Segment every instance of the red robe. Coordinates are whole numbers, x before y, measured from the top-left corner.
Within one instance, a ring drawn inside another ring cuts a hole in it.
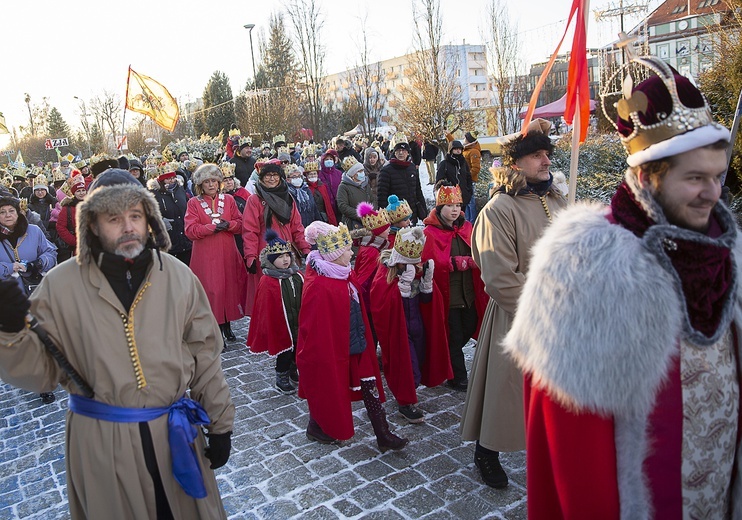
[[[417,403],[417,398],[411,360],[406,318],[398,285],[398,278],[394,279],[391,284],[386,282],[388,268],[384,266],[377,270],[371,289],[371,311],[376,332],[381,348],[384,373],[388,386],[401,406]],[[453,378],[444,320],[444,306],[440,291],[436,287],[434,282],[432,298],[429,303],[420,303],[421,312],[425,333],[425,358],[420,368],[422,384],[428,387],[435,387]]]
[[[308,265],[302,295],[302,304],[299,316],[299,333],[296,351],[296,363],[301,376],[298,393],[300,397],[307,400],[311,416],[328,436],[345,441],[354,435],[351,401],[363,399],[359,390],[361,378],[375,378],[380,400],[385,400],[375,349],[362,298],[360,300],[365,327],[366,347],[363,353],[356,355],[349,354],[350,302],[349,282],[359,287],[352,272],[348,280],[338,280],[318,274]]]
[[[251,195],[247,200],[242,217],[242,234],[245,265],[255,262],[257,270],[255,274],[248,273],[247,288],[257,288],[262,275],[262,271],[259,264],[259,255],[266,245],[265,239],[266,225],[264,218],[265,207],[261,198],[257,195]],[[288,223],[284,225],[273,214],[270,227],[276,232],[281,239],[291,244],[304,255],[308,254],[311,248],[304,238],[304,228],[301,222],[301,217],[295,204],[293,204],[291,217]],[[252,316],[256,291],[251,294],[247,294],[245,301],[245,315]]]
[[[319,181],[316,183],[312,183],[306,182],[309,188],[313,195],[318,190],[323,199],[328,220],[329,224],[336,226],[338,225],[338,221],[335,214],[333,207],[333,203],[331,199],[326,184],[320,184]]]
[[[445,318],[446,338],[448,338],[448,320],[450,296],[450,287],[449,282],[451,245],[454,236],[458,236],[471,248],[471,242],[472,224],[466,220],[460,227],[455,227],[451,230],[443,229],[434,208],[424,222],[425,226],[424,231],[426,239],[422,254],[422,261],[433,259],[435,264],[434,277],[435,282],[442,294],[445,308]],[[485,291],[479,268],[472,262],[471,271],[475,294],[475,305],[478,316],[478,324],[473,338],[477,339],[485,311],[489,298]]]
[[[252,353],[268,352],[272,357],[292,348],[294,343],[291,334],[285,311],[281,288],[281,280],[268,276],[261,276],[255,299],[255,303],[248,333],[246,344]]]
[[[194,197],[189,200],[185,217],[185,234],[193,243],[190,267],[201,282],[207,294],[214,315],[218,323],[237,320],[244,316],[244,309],[246,278],[245,266],[239,254],[233,235],[241,232],[242,226],[240,213],[232,196],[224,194],[224,208],[221,218],[230,223],[227,230],[215,233],[215,225],[202,207],[200,197]],[[216,205],[211,197],[204,195],[203,199],[212,207],[212,213],[217,214]]]

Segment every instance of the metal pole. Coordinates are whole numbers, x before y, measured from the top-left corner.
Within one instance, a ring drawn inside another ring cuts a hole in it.
[[[739,129],[740,122],[740,118],[742,114],[742,90],[739,95],[733,123],[731,130],[731,139],[727,151],[727,171],[724,172],[721,183],[724,185],[729,167],[730,167],[733,152],[737,134]]]
[[[253,47],[252,34],[252,29],[256,26],[253,24],[247,24],[244,26],[249,32],[250,44],[251,54],[251,58],[253,71],[254,89],[257,93],[257,82],[255,64]]]

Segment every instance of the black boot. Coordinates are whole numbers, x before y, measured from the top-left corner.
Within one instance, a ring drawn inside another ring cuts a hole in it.
[[[236,341],[236,337],[232,331],[231,327],[231,323],[229,321],[224,324],[224,334],[227,341]]]
[[[221,333],[224,343],[228,342],[227,341],[225,326],[225,324],[219,324],[219,328],[221,332]]]
[[[291,384],[289,377],[289,371],[280,372],[276,371],[276,386],[280,392],[287,395],[292,394],[296,392],[296,388]]]
[[[337,440],[324,433],[318,423],[310,416],[309,423],[306,432],[307,439],[318,442],[322,444],[333,444],[338,442]]]
[[[50,404],[54,402],[56,398],[53,392],[43,392],[45,393],[40,393],[40,397],[42,401],[43,404]]]
[[[289,376],[290,380],[294,385],[298,385],[299,381],[299,375],[298,370],[296,364],[292,361],[291,366],[289,372]]]
[[[395,450],[399,450],[405,447],[409,443],[408,439],[399,437],[392,433],[389,428],[384,409],[379,399],[375,394],[376,381],[361,381],[361,387],[364,404],[373,427],[377,440],[378,447],[383,453],[390,449]]]
[[[499,461],[499,452],[486,449],[481,447],[478,442],[475,451],[475,466],[479,469],[482,479],[486,485],[497,489],[501,489],[508,486],[508,478]]]

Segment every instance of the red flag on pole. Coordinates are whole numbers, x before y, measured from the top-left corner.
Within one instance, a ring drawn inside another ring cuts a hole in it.
[[[541,76],[532,94],[521,131],[526,134],[526,129],[531,121],[538,99],[539,94],[555,61],[573,18],[577,17],[568,70],[568,86],[566,100],[566,107],[564,116],[567,123],[572,124],[574,116],[579,107],[580,129],[579,143],[584,142],[589,124],[590,103],[586,40],[587,32],[587,17],[589,0],[573,0],[572,6],[565,31]]]

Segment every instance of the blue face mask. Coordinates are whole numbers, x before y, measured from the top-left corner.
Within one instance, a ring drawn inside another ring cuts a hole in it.
[[[361,182],[365,181],[366,177],[365,173],[363,172],[359,172],[357,175],[357,179],[360,183]]]
[[[324,162],[324,166],[328,168],[333,167],[334,165],[334,161],[332,160],[325,160]]]

